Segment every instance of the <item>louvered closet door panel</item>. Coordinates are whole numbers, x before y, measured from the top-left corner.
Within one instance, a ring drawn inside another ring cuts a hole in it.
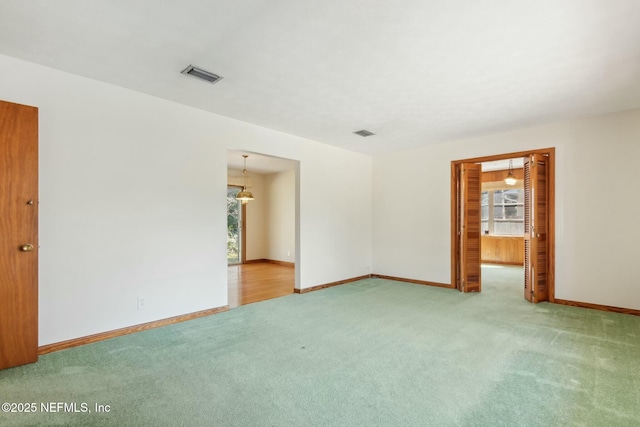
[[[481,210],[481,164],[461,164],[461,200],[460,207],[462,228],[461,233],[461,273],[462,287],[464,292],[481,292],[481,286]]]
[[[528,301],[532,301],[531,254],[531,213],[532,209],[531,196],[531,160],[528,156],[524,158],[524,245],[525,249],[524,268],[524,298]]]
[[[534,302],[548,301],[548,273],[547,268],[548,262],[547,258],[548,250],[547,237],[548,229],[547,206],[548,185],[547,180],[547,162],[545,157],[540,155],[533,155],[532,191],[534,207],[533,217],[532,252],[534,270],[532,275],[534,292],[533,297]]]
[[[535,302],[548,301],[549,296],[548,285],[548,242],[547,238],[548,232],[548,220],[547,216],[548,208],[548,184],[547,180],[548,172],[547,158],[536,153],[524,159],[525,189],[525,288],[525,297],[528,301]]]

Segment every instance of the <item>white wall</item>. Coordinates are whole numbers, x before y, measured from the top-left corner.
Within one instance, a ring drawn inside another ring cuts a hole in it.
[[[246,260],[266,259],[290,262],[295,262],[296,256],[296,238],[295,234],[296,218],[295,212],[296,204],[296,173],[295,168],[284,172],[265,174],[247,172],[247,187],[253,194],[255,199],[246,205]],[[241,170],[229,169],[228,185],[242,185],[243,179]]]
[[[640,198],[636,197],[636,161],[640,156],[640,109],[612,115],[536,127],[374,157],[373,194],[373,249],[375,273],[451,284],[450,271],[450,162],[454,160],[556,146],[556,298],[636,309],[640,309],[640,290],[636,270],[640,229],[630,224],[640,210]]]
[[[268,254],[267,235],[267,225],[265,219],[265,214],[268,201],[268,192],[265,186],[266,175],[247,171],[247,188],[254,196],[254,200],[245,205],[246,213],[246,249],[246,260],[266,259]],[[243,185],[243,177],[242,170],[237,170],[229,169],[229,185]]]
[[[246,213],[246,260],[262,259],[266,258],[268,253],[267,236],[267,228],[265,224],[264,214],[268,203],[267,199],[268,192],[265,186],[265,175],[247,172],[247,175],[250,180],[251,185],[248,184],[249,189],[254,195],[254,200],[245,205]]]
[[[226,148],[241,149],[300,161],[298,242],[297,263],[297,286],[304,288],[364,274],[371,261],[371,161],[370,157],[230,119],[132,91],[0,55],[0,100],[37,106],[40,110],[40,246],[39,285],[40,341],[42,345],[227,304],[226,227],[225,205],[227,177]],[[145,296],[147,309],[136,310],[136,297]],[[362,191],[355,193],[343,184],[348,180]]]
[[[268,202],[266,208],[265,216],[267,224],[267,259],[289,262],[294,262],[295,257],[295,171],[293,169],[288,171],[272,174],[265,175],[265,185],[268,196]]]

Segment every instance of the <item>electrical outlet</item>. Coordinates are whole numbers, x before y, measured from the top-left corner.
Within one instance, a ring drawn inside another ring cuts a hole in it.
[[[146,302],[144,297],[138,297],[137,300],[137,308],[138,310],[142,310],[146,308]]]
[[[288,257],[292,256],[291,255],[291,251],[288,251],[287,254]]]

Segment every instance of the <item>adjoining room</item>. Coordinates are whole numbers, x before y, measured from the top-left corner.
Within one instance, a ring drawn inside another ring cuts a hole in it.
[[[523,157],[491,161],[482,163],[481,209],[481,256],[483,291],[490,295],[494,292],[507,292],[522,298],[524,279],[525,250],[524,245],[524,217],[525,213],[524,204],[525,193],[524,188],[524,180]]]
[[[296,231],[296,208],[297,200],[296,177],[299,162],[272,156],[229,149],[227,154],[228,170],[227,207],[227,256],[228,264],[229,308],[291,294],[295,289]],[[245,192],[248,198],[242,200],[237,197],[240,192]]]

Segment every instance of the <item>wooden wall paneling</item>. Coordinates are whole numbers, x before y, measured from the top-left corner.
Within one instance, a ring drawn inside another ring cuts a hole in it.
[[[489,263],[515,265],[524,265],[524,238],[517,236],[506,236],[484,235],[481,238],[481,259],[483,263]]]

